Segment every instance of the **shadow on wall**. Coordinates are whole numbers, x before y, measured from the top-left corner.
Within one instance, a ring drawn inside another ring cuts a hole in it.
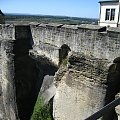
[[[14,80],[15,78],[16,93],[16,97],[18,112],[19,118],[22,120],[28,120],[34,106],[35,101],[34,90],[35,82],[37,81],[37,77],[38,75],[35,60],[31,59],[29,55],[29,49],[32,49],[33,42],[30,27],[28,26],[15,26],[15,37],[16,41],[14,43],[14,49],[13,51],[15,55],[14,59],[15,75]]]
[[[115,59],[114,59],[113,63],[109,68],[107,79],[107,83],[106,83],[108,87],[107,88],[105,100],[105,105],[106,105],[114,100],[115,100],[116,93],[117,94],[120,90],[120,57],[119,57]],[[103,116],[103,120],[118,120],[118,117],[116,111],[115,113],[115,108],[111,110],[107,113],[107,114]]]
[[[54,74],[57,70],[57,68],[53,65],[50,64],[47,59],[40,59],[36,60],[29,56],[29,50],[32,49],[33,41],[30,26],[28,25],[24,26],[18,25],[19,26],[15,26],[15,36],[16,40],[14,43],[14,49],[13,51],[15,55],[14,58],[15,75],[14,80],[15,78],[16,93],[16,97],[18,112],[19,118],[22,120],[29,120],[32,114],[37,98],[39,91],[43,81],[44,76],[48,74],[49,75],[54,75]]]
[[[63,44],[59,50],[59,66],[61,64],[64,59],[67,59],[65,58],[69,55],[68,54],[71,50],[69,46],[65,44]]]

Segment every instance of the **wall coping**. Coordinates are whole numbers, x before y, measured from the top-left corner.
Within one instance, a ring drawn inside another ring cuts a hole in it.
[[[82,24],[78,26],[78,28],[87,29],[99,30],[100,29],[104,27],[102,26],[89,24]]]
[[[107,31],[110,32],[115,32],[120,33],[120,28],[109,27],[108,29],[107,27]]]
[[[30,26],[41,27],[51,27],[60,28],[71,29],[75,30],[79,29],[83,29],[96,30],[99,32],[100,32],[103,31],[101,32],[106,31],[106,27],[104,26],[95,25],[89,24],[73,25],[62,24],[54,23],[45,23],[47,24],[43,23],[33,23],[33,22],[29,24]]]
[[[120,28],[116,28],[112,27],[107,28],[104,26],[95,25],[89,24],[74,25],[59,24],[57,23],[48,23],[44,24],[46,23],[31,22],[28,24],[23,22],[23,24],[21,21],[20,23],[10,24],[0,24],[0,27],[7,27],[14,28],[16,26],[29,26],[29,25],[37,28],[38,27],[51,27],[60,28],[67,29],[71,29],[75,30],[82,29],[95,30],[93,31],[97,30],[99,32],[107,32],[105,33],[109,32],[120,33]]]
[[[13,28],[14,26],[14,24],[0,24],[1,27],[9,27]]]

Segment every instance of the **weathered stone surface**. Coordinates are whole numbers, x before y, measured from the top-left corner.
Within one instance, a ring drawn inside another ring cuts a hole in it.
[[[64,66],[60,67],[55,77],[55,83],[57,88],[56,90],[56,94],[54,98],[53,107],[53,116],[55,120],[74,120],[72,119],[79,120],[83,120],[102,108],[104,105],[104,101],[106,94],[106,88],[107,86],[105,85],[106,81],[107,74],[106,69],[107,61],[105,60],[94,58],[92,56],[92,58],[74,53],[70,56],[69,57],[69,64],[68,68]]]
[[[56,88],[54,82],[54,76],[52,76],[46,75],[43,80],[43,81],[40,91],[39,96],[42,96],[43,99],[45,104],[47,104],[50,100],[51,99],[53,98],[56,92]]]
[[[51,45],[47,43],[43,43],[38,41],[40,43],[37,43],[35,47],[33,45],[33,50],[30,50],[29,52],[30,54],[34,54],[34,56],[44,56],[50,59],[54,64],[58,65],[59,63],[59,48],[55,46],[51,46]]]
[[[60,48],[64,44],[68,45],[72,51],[82,54],[77,57],[74,57],[73,61],[71,61],[71,67],[74,67],[74,69],[80,72],[79,76],[84,76],[85,78],[83,79],[88,79],[89,82],[95,84],[93,88],[94,88],[96,84],[101,89],[104,91],[101,85],[105,84],[107,81],[107,76],[109,68],[111,63],[113,63],[114,59],[120,56],[120,42],[119,38],[120,38],[119,30],[115,29],[110,29],[102,28],[98,26],[86,25],[74,26],[64,25],[60,27],[57,28],[57,27],[53,25],[49,26],[50,25],[35,26],[31,25],[32,34],[34,42],[35,43],[33,48],[36,49],[40,42],[41,43],[46,43],[53,46]],[[100,107],[104,106],[105,93],[104,94],[103,101],[101,104],[103,105]],[[60,77],[59,75],[57,83],[61,83],[59,77]],[[53,54],[52,56],[49,56],[49,58],[56,59],[54,58],[56,57],[52,58]],[[36,52],[38,51],[40,50],[36,50]],[[59,87],[57,88],[61,87],[57,84]],[[105,30],[104,31],[104,32],[101,31]],[[46,54],[45,51],[44,54]],[[63,77],[62,74],[61,77]],[[45,49],[48,47],[44,48]],[[60,58],[60,53],[59,56]],[[67,97],[65,100],[66,101]]]
[[[60,53],[61,46],[65,44],[69,47],[72,52],[74,51],[76,55],[69,58],[70,65],[68,67],[60,68],[56,74],[55,79],[55,84],[57,88],[57,92],[55,96],[54,103],[54,117],[59,120],[60,118],[63,120],[68,118],[77,120],[78,118],[83,119],[88,116],[100,109],[104,104],[104,100],[106,93],[106,87],[107,75],[110,64],[117,60],[114,58],[120,57],[120,34],[118,29],[114,30],[115,29],[109,29],[103,33],[100,32],[101,27],[97,26],[86,25],[76,26],[52,24],[40,24],[38,23],[30,25],[31,29],[31,35],[27,34],[28,32],[24,29],[26,25],[22,25],[21,22],[22,27],[20,29],[21,32],[16,32],[16,38],[19,37],[18,39],[20,40],[25,38],[30,40],[33,46],[33,50],[30,51],[30,55],[34,56],[37,61],[38,59],[44,63],[45,63],[45,56],[49,58],[49,60],[57,64],[59,63]],[[0,34],[1,48],[0,46],[1,52],[1,77],[0,96],[1,94],[0,100],[1,104],[0,105],[0,117],[5,119],[9,119],[14,120],[16,112],[15,110],[14,87],[14,82],[12,78],[13,73],[12,71],[13,67],[12,64],[12,60],[13,56],[6,50],[10,44],[10,50],[12,50],[12,45],[10,41],[15,39],[15,27],[11,25],[6,24],[4,25],[0,25]],[[48,65],[44,71],[46,74],[52,69],[47,69]],[[20,45],[22,49],[25,46]],[[76,53],[80,53],[78,56]],[[42,55],[42,59],[39,57]],[[2,42],[5,40],[7,42]],[[8,87],[8,89],[4,89]],[[12,110],[10,106],[12,106]],[[13,116],[14,118],[10,117]],[[12,51],[9,52],[12,53]],[[18,26],[20,25],[15,25]],[[26,64],[27,66],[27,61]],[[11,101],[12,98],[12,103]]]
[[[10,41],[8,40],[15,40],[15,29],[13,25],[7,24],[2,25],[4,24],[0,25],[0,41],[6,40]]]
[[[21,120],[29,120],[34,108],[35,103],[37,99],[38,94],[43,81],[43,79],[46,74],[53,75],[57,69],[57,67],[52,64],[51,61],[44,56],[38,56],[32,52],[34,54],[29,54],[29,50],[32,49],[33,42],[31,34],[30,26],[28,25],[16,25],[15,28],[15,36],[16,40],[14,43],[14,50],[15,58],[14,56],[15,76],[16,94],[16,98],[18,109],[18,114]]]
[[[108,31],[120,33],[120,28],[108,27],[110,28],[107,28]]]
[[[95,112],[99,110],[104,105],[105,89],[104,87],[99,87],[94,85],[89,82],[90,79],[86,77],[82,76],[81,77],[79,71],[78,73],[75,73],[75,71],[71,71],[73,72],[72,74],[68,73],[67,72],[63,78],[62,78],[60,83],[59,84],[57,88],[56,94],[54,98],[53,117],[54,115],[55,120],[74,120],[72,119],[79,120],[83,120],[94,113]],[[80,76],[79,78],[74,79],[78,76]]]
[[[13,47],[12,41],[6,41],[2,40],[0,43],[0,120],[14,120],[18,119],[16,117],[17,113],[15,97],[15,84],[13,79],[14,77],[14,69],[12,49]]]
[[[79,28],[86,29],[99,30],[103,28],[104,27],[96,25],[88,24],[82,24],[77,27]]]
[[[111,62],[116,58],[120,56],[120,39],[119,41],[120,36],[119,32],[116,31],[111,28],[103,33],[101,30],[102,29],[100,26],[88,25],[83,25],[77,26],[71,25],[64,25],[60,27],[56,25],[52,25],[42,24],[37,26],[35,25],[31,25],[32,36],[34,41],[34,45],[33,47],[34,49],[39,46],[40,43],[41,45],[41,42],[45,44],[48,44],[59,48],[64,44],[68,45],[70,47],[71,51],[82,53],[85,55],[90,56],[95,58],[106,59]],[[48,56],[51,57],[53,56]]]
[[[116,112],[118,116],[118,120],[120,120],[120,105],[119,105],[115,108],[116,110]],[[120,97],[120,93],[119,92],[116,96],[116,98]]]
[[[83,55],[85,54],[74,53],[73,51],[73,53],[70,57],[69,55],[69,60],[70,66],[77,70],[81,72],[81,74],[91,79],[93,79],[96,84],[99,83],[101,86],[101,84],[105,84],[106,82],[106,78],[108,71],[108,67],[106,66],[110,63],[105,59],[100,59],[92,57],[86,56]]]
[[[6,24],[4,25],[0,25],[0,120],[16,120],[17,118],[17,112],[16,101],[15,90],[14,73],[14,61],[13,46],[13,42],[15,39],[15,30],[13,25],[10,25]]]

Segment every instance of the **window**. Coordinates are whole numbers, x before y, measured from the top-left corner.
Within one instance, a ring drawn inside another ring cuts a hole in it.
[[[115,18],[115,9],[106,9],[106,13],[105,20],[108,20],[113,21]]]
[[[115,18],[115,9],[111,9],[111,13],[110,20],[114,20]]]
[[[110,9],[106,9],[106,15],[105,20],[109,20],[110,16]]]

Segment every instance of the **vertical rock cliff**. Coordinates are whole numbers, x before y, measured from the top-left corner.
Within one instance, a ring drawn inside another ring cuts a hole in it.
[[[0,28],[0,120],[16,120],[17,118],[17,113],[15,97],[15,83],[13,79],[14,77],[14,62],[13,45],[13,41],[15,40],[14,35],[14,27],[9,25],[1,25]]]
[[[37,97],[43,81],[44,76],[47,75],[54,75],[57,70],[57,66],[56,66],[44,56],[37,56],[37,54],[36,52],[32,50],[33,42],[31,30],[29,25],[16,25],[15,28],[15,36],[16,40],[14,43],[14,49],[13,51],[15,55],[14,57],[15,75],[14,80],[15,78],[16,94],[16,98],[18,110],[18,114],[21,120],[29,120],[32,114]]]
[[[82,120],[86,118],[90,115],[97,111],[106,104],[115,99],[115,95],[119,90],[120,84],[117,84],[119,80],[120,72],[120,62],[114,58],[119,58],[120,34],[120,30],[116,29],[116,30],[110,28],[104,33],[100,32],[101,27],[84,25],[77,26],[40,24],[36,25],[15,25],[15,27],[7,24],[3,25],[0,25],[0,119],[5,120],[17,120],[17,111],[18,108],[18,114],[21,120],[29,120],[32,113],[41,86],[45,75],[54,75],[58,68],[52,62],[56,64],[62,64],[59,69],[55,76],[56,93],[53,102],[53,115],[56,120]],[[72,53],[67,59],[68,53],[71,49]],[[107,66],[113,62],[113,68]],[[17,109],[16,108],[16,101],[17,103]],[[117,108],[117,112],[120,110]],[[111,93],[113,94],[111,97]]]
[[[54,98],[53,105],[53,115],[55,120],[74,120],[72,119],[79,120],[83,120],[91,115],[97,111],[101,109],[100,108],[104,106],[104,100],[106,93],[106,88],[107,86],[105,85],[107,73],[107,69],[105,67],[107,63],[107,61],[106,60],[102,60],[95,58],[91,58],[87,56],[80,54],[75,53],[70,56],[69,57],[68,64],[63,63],[62,67],[60,68],[56,74],[55,78],[56,90],[56,94]]]

